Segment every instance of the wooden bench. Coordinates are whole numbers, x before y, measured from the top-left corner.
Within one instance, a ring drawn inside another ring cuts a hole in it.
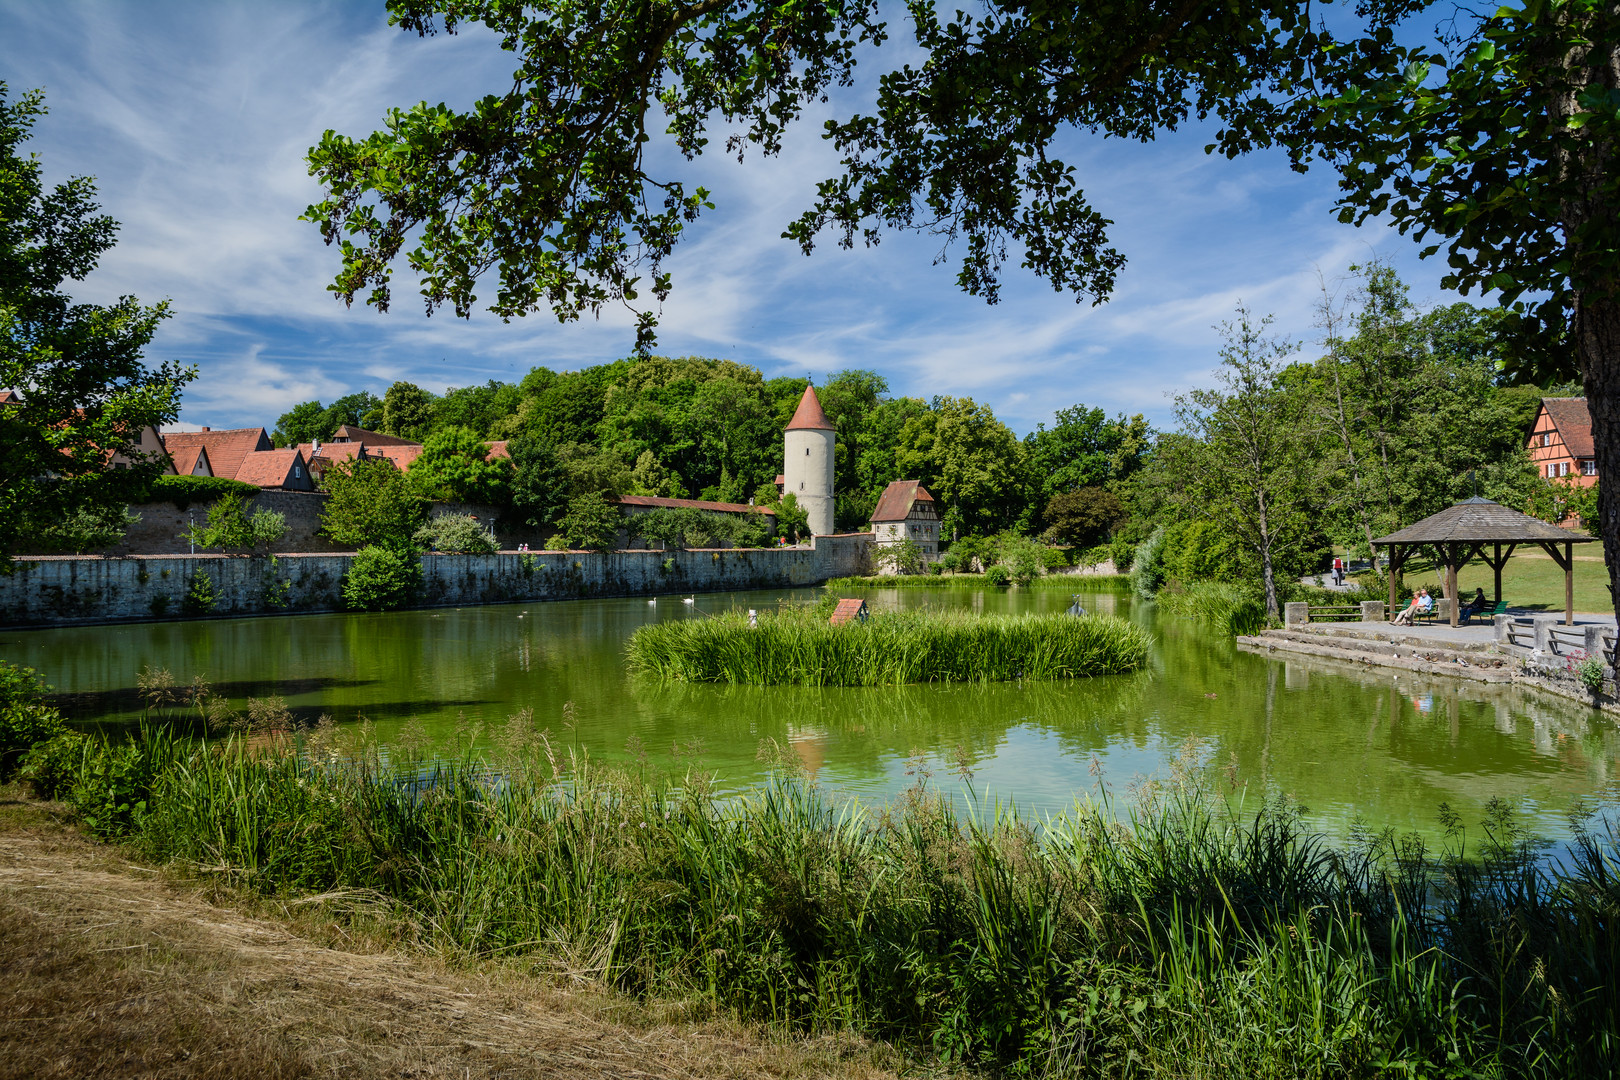
[[[1461,616],[1461,621],[1465,623],[1477,618],[1482,619],[1493,619],[1497,615],[1507,613],[1507,601],[1498,601],[1494,605],[1472,613],[1464,612]]]

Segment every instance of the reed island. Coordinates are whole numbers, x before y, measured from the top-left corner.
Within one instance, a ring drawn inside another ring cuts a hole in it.
[[[942,611],[882,612],[838,626],[813,607],[758,614],[756,621],[740,610],[709,618],[648,624],[637,629],[628,642],[627,655],[632,671],[678,681],[764,685],[869,686],[913,683],[1067,679],[1128,673],[1142,668],[1149,655],[1150,635],[1131,622],[1110,616],[1075,617],[1061,614],[982,615]]]

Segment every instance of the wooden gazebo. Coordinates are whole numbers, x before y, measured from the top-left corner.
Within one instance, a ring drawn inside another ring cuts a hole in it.
[[[1373,548],[1387,548],[1389,572],[1389,616],[1397,611],[1396,580],[1410,554],[1427,548],[1433,552],[1436,564],[1444,568],[1444,591],[1450,602],[1450,625],[1458,625],[1458,570],[1478,554],[1495,572],[1495,602],[1502,601],[1502,568],[1517,546],[1525,543],[1540,546],[1565,573],[1566,626],[1573,624],[1573,545],[1593,542],[1594,538],[1580,535],[1476,496],[1456,504],[1396,532],[1372,541]]]

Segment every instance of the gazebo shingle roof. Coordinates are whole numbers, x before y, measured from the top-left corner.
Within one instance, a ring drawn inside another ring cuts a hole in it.
[[[1373,540],[1374,545],[1461,542],[1509,542],[1530,543],[1542,541],[1568,543],[1591,543],[1594,538],[1581,535],[1526,515],[1486,499],[1475,497],[1458,503],[1389,535]]]

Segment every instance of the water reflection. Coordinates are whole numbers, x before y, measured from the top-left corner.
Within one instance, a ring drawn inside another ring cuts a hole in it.
[[[882,800],[912,782],[907,763],[924,762],[942,784],[955,784],[956,761],[972,772],[975,789],[1037,812],[1061,810],[1099,783],[1122,793],[1134,778],[1159,771],[1189,745],[1229,783],[1297,798],[1323,827],[1341,828],[1356,814],[1376,823],[1431,831],[1442,800],[1473,817],[1492,796],[1518,800],[1540,827],[1556,833],[1577,797],[1613,798],[1620,741],[1613,722],[1572,703],[1516,688],[1466,683],[1316,659],[1244,652],[1190,622],[1157,619],[1154,608],[1113,592],[1085,594],[1086,608],[1136,620],[1156,635],[1149,669],[1139,675],[1060,683],[840,688],[671,686],[628,679],[621,647],[634,628],[650,620],[700,618],[733,605],[760,608],[817,595],[801,590],[702,596],[696,606],[617,599],[372,615],[333,615],[18,632],[0,634],[0,657],[38,667],[63,692],[62,707],[80,721],[129,722],[140,714],[134,676],[145,666],[168,668],[182,684],[203,675],[240,708],[246,698],[280,695],[299,718],[370,719],[385,742],[408,723],[444,738],[460,723],[494,724],[527,707],[559,743],[604,759],[623,758],[631,741],[654,762],[684,769],[694,748],[723,790],[742,790],[766,774],[759,747],[778,746],[831,790]],[[890,589],[865,593],[874,608],[963,607],[982,612],[1064,610],[1073,590]],[[568,701],[576,722],[563,725]]]

